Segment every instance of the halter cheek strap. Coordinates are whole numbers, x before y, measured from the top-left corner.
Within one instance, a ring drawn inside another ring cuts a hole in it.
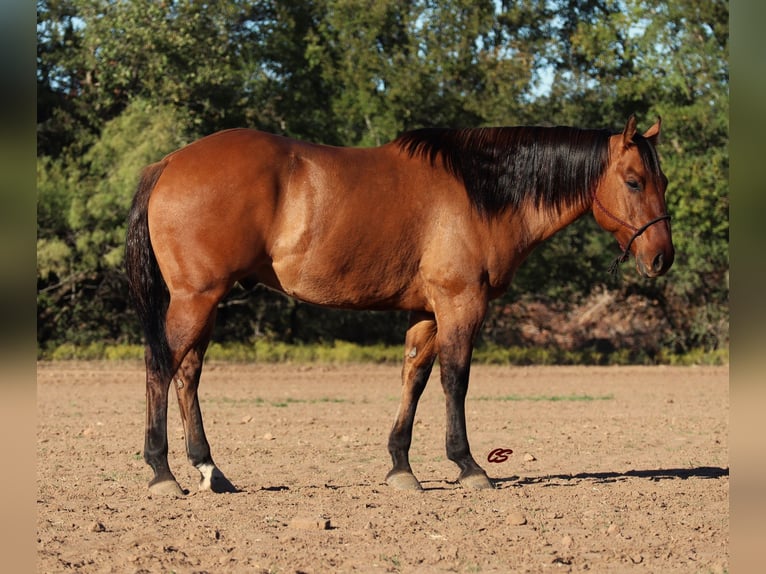
[[[607,210],[597,197],[594,197],[594,204],[601,209],[610,219],[634,232],[632,236],[627,243],[622,254],[613,261],[608,270],[611,274],[616,272],[620,264],[628,259],[632,243],[652,225],[661,221],[671,219],[670,215],[666,214],[656,217],[638,228],[616,216]]]

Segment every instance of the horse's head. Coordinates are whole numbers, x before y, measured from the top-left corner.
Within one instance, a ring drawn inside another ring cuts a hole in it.
[[[636,117],[630,116],[623,133],[611,136],[609,163],[595,191],[593,206],[594,217],[600,226],[614,235],[624,253],[619,260],[627,258],[629,252],[635,256],[637,271],[647,277],[656,277],[665,273],[673,263],[674,255],[669,218],[666,208],[665,197],[667,179],[661,170],[655,148],[660,133],[661,119],[642,135],[636,134]]]

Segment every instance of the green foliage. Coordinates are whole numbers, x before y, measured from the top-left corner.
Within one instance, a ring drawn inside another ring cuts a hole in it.
[[[351,342],[337,341],[332,344],[317,343],[292,345],[282,342],[260,340],[251,345],[240,343],[212,343],[206,355],[206,361],[239,363],[351,364],[369,363],[399,365],[403,359],[402,346],[376,345],[359,345]],[[656,364],[683,366],[703,365],[707,366],[728,364],[728,349],[709,351],[700,348],[694,349],[687,353],[677,354],[664,350],[652,361],[628,353],[626,349],[620,349],[610,353],[564,351],[534,347],[514,347],[502,348],[494,346],[478,349],[474,354],[474,364],[523,366],[542,365],[611,365]],[[109,344],[102,342],[91,342],[82,346],[67,342],[39,352],[38,359],[58,361],[73,360],[119,360],[134,361],[143,360],[144,350],[143,345],[119,344]]]
[[[678,258],[668,276],[649,283],[626,270],[621,278],[604,273],[618,249],[610,235],[599,232],[590,217],[576,223],[536,250],[521,268],[508,294],[493,306],[494,313],[523,296],[546,301],[565,314],[597,287],[640,296],[662,310],[665,324],[655,334],[667,357],[632,348],[612,350],[496,347],[509,334],[484,331],[478,361],[520,364],[669,362],[678,356],[721,356],[728,344],[728,1],[673,0],[660,5],[640,0],[509,1],[352,0],[172,1],[42,0],[37,2],[38,184],[38,342],[41,349],[55,349],[59,356],[140,341],[140,330],[129,308],[121,267],[126,215],[141,168],[199,136],[232,126],[249,126],[334,145],[375,145],[414,127],[531,124],[562,124],[621,129],[629,113],[637,113],[644,128],[663,117],[662,163],[670,182],[667,197]],[[406,324],[405,314],[337,312],[306,306],[258,288],[252,294],[236,291],[221,304],[214,339],[227,344],[210,352],[251,358],[253,348],[269,360],[319,360],[312,343],[323,342],[335,358],[366,356],[343,340],[368,348],[400,344]],[[388,351],[375,352],[368,358],[388,357]]]
[[[372,345],[368,346],[342,341],[336,341],[331,344],[304,344],[292,345],[282,342],[271,342],[264,340],[258,340],[253,345],[237,344],[222,345],[218,343],[212,343],[206,357],[213,361],[276,363],[290,362],[301,363],[338,363],[342,364],[357,363],[399,363],[403,357],[401,347],[393,347],[382,345]]]
[[[728,345],[728,2],[721,0],[700,4],[691,0],[678,0],[660,5],[639,0],[602,0],[595,2],[572,2],[566,12],[557,12],[550,26],[560,37],[549,45],[548,60],[552,63],[553,81],[550,94],[532,103],[535,108],[547,111],[554,122],[617,128],[634,111],[648,124],[657,116],[663,117],[663,134],[659,151],[669,182],[667,198],[677,256],[670,274],[651,285],[626,273],[621,282],[626,292],[639,292],[662,307],[666,315],[668,329],[658,335],[664,344],[684,353],[698,347],[711,350]],[[540,269],[550,267],[552,281],[541,289],[549,296],[558,296],[561,289],[575,290],[578,296],[598,282],[613,288],[615,280],[598,276],[606,259],[597,255],[615,252],[611,238],[603,234],[593,235],[587,257],[582,257],[581,244],[572,238],[574,227],[557,236],[543,248],[543,257],[528,260],[528,277],[521,276],[523,282],[546,280]],[[576,252],[581,273],[566,266]]]
[[[40,358],[52,360],[136,360],[143,359],[144,355],[144,350],[143,346],[137,345],[108,345],[102,342],[92,342],[84,346],[79,346],[69,343],[65,343],[58,346],[48,353],[43,353]]]
[[[484,364],[513,365],[521,366],[530,365],[603,365],[652,364],[656,362],[650,358],[640,349],[630,349],[624,348],[611,351],[592,348],[570,350],[559,347],[533,346],[525,347],[516,346],[502,347],[492,344],[487,344],[478,348],[473,354],[475,362]],[[662,361],[670,361],[669,356],[664,356]]]
[[[126,217],[141,170],[144,166],[186,142],[184,120],[176,108],[135,99],[119,117],[105,123],[100,137],[84,155],[75,159],[41,157],[38,162],[38,336],[40,342],[67,340],[79,344],[86,344],[94,338],[117,340],[136,339],[137,324],[123,320],[127,309],[127,292],[122,270]]]
[[[69,220],[71,228],[77,236],[76,244],[86,266],[95,267],[101,264],[111,269],[118,269],[122,263],[122,255],[125,233],[125,216],[130,206],[137,179],[145,165],[187,142],[184,120],[175,108],[151,104],[145,100],[137,99],[131,102],[122,114],[105,124],[100,137],[83,157],[89,175],[80,181],[70,207]]]

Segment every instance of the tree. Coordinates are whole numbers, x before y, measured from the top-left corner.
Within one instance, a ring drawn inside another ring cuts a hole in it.
[[[621,129],[629,114],[636,113],[647,127],[660,114],[663,118],[662,164],[671,183],[667,195],[678,256],[670,275],[654,283],[638,279],[631,273],[612,278],[604,273],[617,249],[611,236],[597,231],[592,218],[584,218],[536,250],[521,269],[507,297],[497,303],[498,312],[525,297],[569,314],[596,289],[609,290],[623,302],[636,297],[662,309],[666,320],[657,337],[677,349],[714,348],[728,342],[728,2],[676,0],[660,5],[642,0],[471,1],[259,0],[183,0],[116,2],[105,0],[39,0],[38,8],[38,340],[41,345],[65,341],[138,340],[120,267],[126,213],[141,167],[184,143],[225,127],[248,126],[333,145],[376,145],[416,127],[536,124],[559,124]],[[261,290],[252,298],[238,291],[220,305],[217,339],[286,334],[292,340],[331,340],[337,336],[391,342],[401,335],[386,335],[392,315],[334,313],[301,305]],[[494,327],[484,335],[503,337]]]
[[[57,340],[85,343],[95,338],[111,340],[132,340],[137,332],[137,323],[124,319],[128,306],[126,285],[122,269],[126,216],[142,168],[188,141],[189,125],[174,106],[159,106],[137,98],[116,118],[106,123],[99,138],[78,164],[43,158],[38,163],[38,341]]]
[[[541,115],[548,111],[553,122],[618,129],[631,112],[650,122],[660,115],[663,119],[663,139],[659,151],[670,184],[667,194],[668,208],[673,218],[674,241],[678,255],[670,275],[650,284],[626,273],[621,283],[624,296],[637,292],[661,305],[669,322],[662,336],[680,351],[695,347],[714,348],[728,343],[728,2],[722,0],[706,3],[680,0],[659,5],[638,0],[572,0],[560,3],[549,24],[556,34],[545,54],[553,75],[551,92],[530,104]],[[573,286],[578,283],[566,279],[566,262],[581,250],[574,238],[593,222],[583,220],[542,248],[544,259],[531,258],[525,271],[528,279],[542,278],[552,268],[554,281]],[[587,289],[601,282],[615,288],[614,281],[576,274]],[[609,236],[600,234],[601,252],[611,255],[613,249]],[[603,265],[587,265],[581,271],[601,269]],[[548,254],[560,254],[552,266]]]

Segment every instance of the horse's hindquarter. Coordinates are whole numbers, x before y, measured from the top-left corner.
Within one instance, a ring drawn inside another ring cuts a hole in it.
[[[153,191],[149,203],[149,227],[152,245],[161,270],[171,292],[186,290],[199,292],[227,290],[238,280],[264,264],[264,247],[273,222],[281,173],[280,138],[251,130],[228,130],[201,139],[165,157],[166,166]]]

